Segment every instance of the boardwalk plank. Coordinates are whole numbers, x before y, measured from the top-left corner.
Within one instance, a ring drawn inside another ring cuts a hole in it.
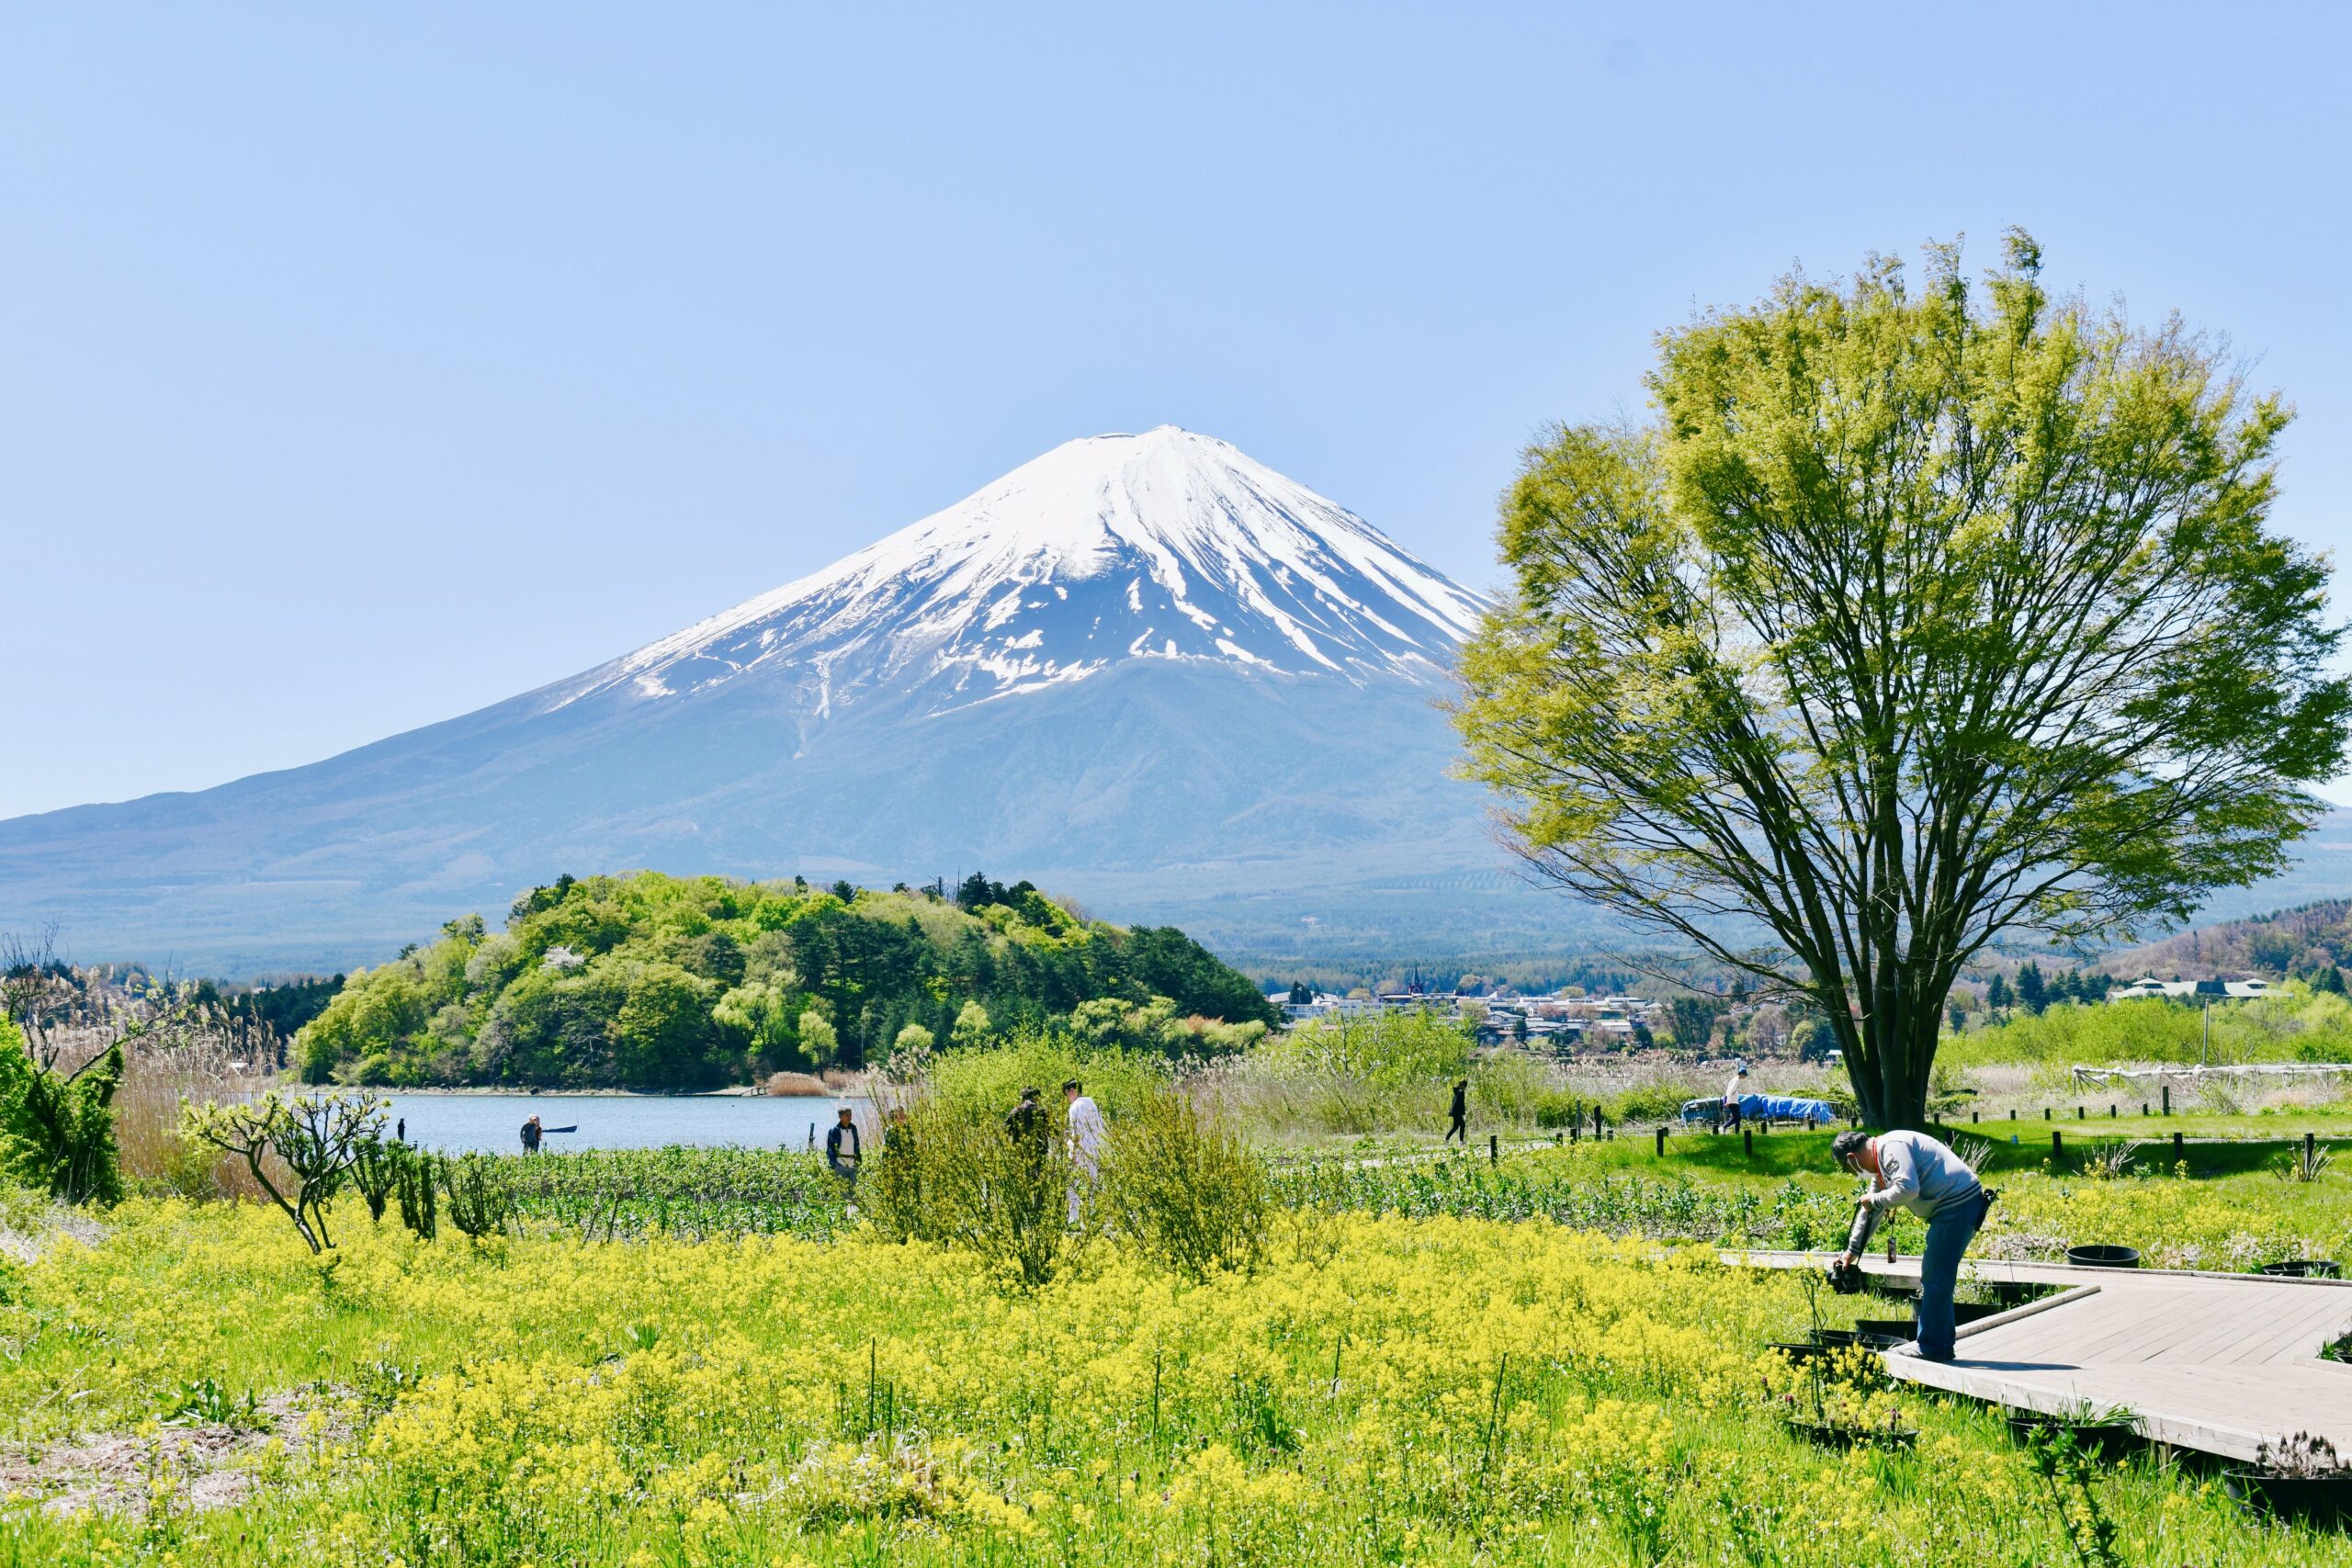
[[[2048,1265],[1986,1264],[1971,1269],[1973,1277],[2024,1279],[2085,1288],[2061,1301],[2041,1303],[1962,1334],[1957,1362],[1942,1366],[1911,1358],[1887,1358],[1889,1371],[1899,1379],[2022,1409],[2064,1415],[2083,1409],[2127,1408],[2149,1437],[2183,1448],[2250,1461],[2265,1441],[2308,1430],[2352,1452],[2352,1368],[2320,1360],[2315,1352],[2352,1319],[2352,1282],[2278,1280],[2238,1275],[2084,1269]],[[1807,1266],[1801,1254],[1730,1257],[1763,1267]]]

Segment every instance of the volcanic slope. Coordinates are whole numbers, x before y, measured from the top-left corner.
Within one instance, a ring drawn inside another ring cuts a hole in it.
[[[1560,944],[1584,918],[1564,902],[1519,891],[1483,829],[1484,799],[1445,773],[1454,749],[1440,704],[1454,652],[1484,604],[1345,509],[1213,438],[1166,426],[1066,443],[951,506],[836,563],[605,665],[485,709],[310,765],[218,787],[0,821],[0,929],[53,922],[78,955],[147,958],[223,971],[366,963],[468,908],[498,914],[517,891],[557,875],[630,868],[915,882],[978,868],[1032,878],[1124,920],[1172,920],[1245,959],[1461,953]]]

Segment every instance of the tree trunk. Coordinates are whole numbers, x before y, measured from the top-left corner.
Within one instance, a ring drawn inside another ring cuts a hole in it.
[[[1883,1129],[1925,1130],[1929,1126],[1927,1103],[1943,1005],[1950,987],[1932,997],[1925,993],[1929,988],[1910,976],[1881,992],[1893,1005],[1860,1021],[1870,1059],[1875,1066],[1874,1082],[1866,1085],[1860,1074],[1853,1075],[1865,1124]]]

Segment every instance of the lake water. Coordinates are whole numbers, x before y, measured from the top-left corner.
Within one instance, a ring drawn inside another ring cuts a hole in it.
[[[435,1152],[519,1153],[521,1123],[536,1113],[545,1127],[576,1126],[576,1133],[549,1134],[542,1146],[551,1152],[600,1148],[645,1148],[675,1145],[807,1148],[813,1134],[819,1147],[841,1104],[848,1104],[869,1136],[873,1127],[870,1100],[853,1096],[628,1096],[545,1094],[390,1094],[387,1133],[403,1119],[409,1142]]]

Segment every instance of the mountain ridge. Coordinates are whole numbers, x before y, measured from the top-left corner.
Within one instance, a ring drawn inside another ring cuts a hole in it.
[[[1168,427],[1067,443],[860,552],[571,678],[314,762],[213,787],[0,821],[0,928],[55,923],[78,953],[250,969],[368,963],[472,904],[493,915],[517,891],[555,878],[641,868],[757,877],[804,873],[882,882],[1012,867],[1126,918],[1164,920],[1178,908],[1251,946],[1394,931],[1407,916],[1399,878],[1494,868],[1479,791],[1447,775],[1454,740],[1438,706],[1453,651],[1485,604],[1343,508],[1211,437]],[[1413,922],[1464,932],[1496,925],[1488,890],[1414,901]],[[1510,893],[1520,939],[1544,907]]]

